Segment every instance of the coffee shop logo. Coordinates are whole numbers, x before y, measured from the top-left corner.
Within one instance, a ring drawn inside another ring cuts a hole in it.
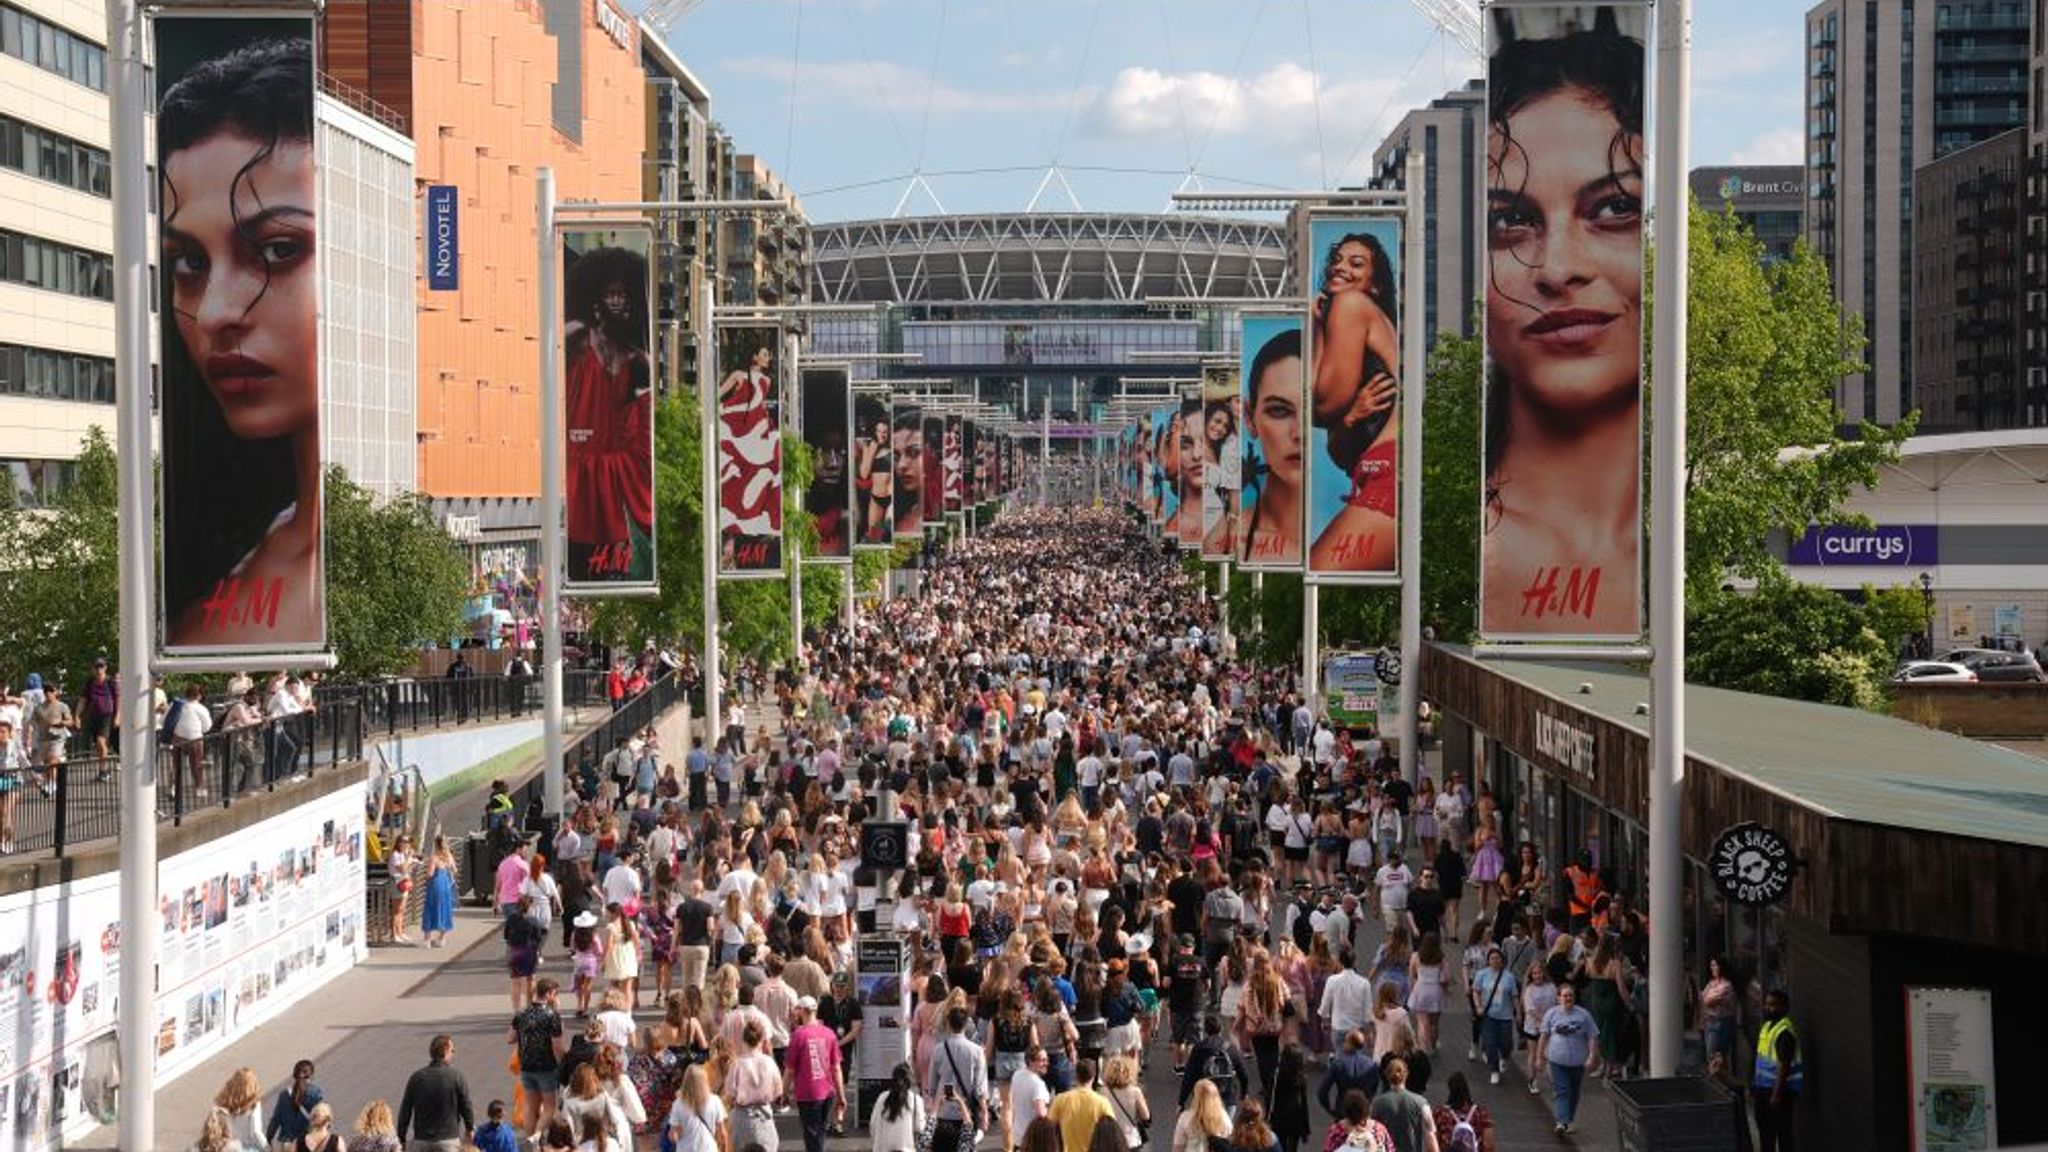
[[[1716,887],[1728,900],[1744,906],[1759,907],[1776,904],[1788,894],[1797,866],[1790,843],[1779,833],[1754,822],[1744,822],[1726,829],[1715,841],[1708,860],[1708,868]]]

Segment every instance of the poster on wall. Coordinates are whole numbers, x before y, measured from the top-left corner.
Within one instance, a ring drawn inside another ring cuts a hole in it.
[[[108,873],[0,896],[0,1090],[5,1092],[0,1151],[75,1145],[87,1132],[116,1118],[119,1082],[115,1023],[125,1015],[151,1022],[160,1078],[166,1079],[211,1057],[364,958],[364,786],[357,784],[167,858],[158,864],[162,932],[155,1003],[132,1010],[120,1001],[123,938],[118,874]]]
[[[1994,635],[2002,639],[2022,637],[2022,606],[2018,604],[2000,604],[1993,607]]]
[[[1980,636],[1975,605],[1971,603],[1951,603],[1948,607],[1948,635],[1951,643],[1967,646],[1976,644]]]
[[[319,328],[322,303],[318,174],[314,138],[314,22],[311,16],[162,12],[154,17],[158,199],[159,293],[167,322],[161,325],[161,557],[163,649],[171,654],[302,653],[324,649],[327,640]]]
[[[890,399],[885,395],[885,401],[891,408],[892,433],[890,463],[894,470],[893,493],[893,537],[907,537],[917,535],[922,529],[926,494],[925,475],[925,453],[922,411],[918,405],[899,399]]]
[[[655,571],[651,276],[652,230],[642,225],[570,229],[562,231],[564,464],[567,559],[564,592],[585,595],[653,589]]]
[[[804,556],[805,561],[851,562],[853,469],[851,465],[852,397],[849,372],[841,366],[805,367],[800,374],[802,406],[799,425],[804,442],[811,450],[813,467],[811,482],[805,491],[805,508],[814,516],[819,540],[815,555]]]
[[[956,513],[962,510],[964,498],[963,453],[965,432],[963,418],[955,413],[943,416],[943,440],[940,460],[943,474],[943,512]]]
[[[1202,432],[1207,462],[1200,493],[1201,525],[1201,555],[1204,560],[1225,561],[1232,559],[1237,500],[1242,474],[1242,407],[1236,365],[1214,364],[1203,367],[1201,388]]]
[[[1988,989],[1919,987],[1906,988],[1910,1131],[1913,1152],[1972,1152],[1999,1147],[1993,1026],[1992,995]]]
[[[1304,376],[1302,322],[1300,315],[1245,313],[1242,318],[1240,377],[1245,424],[1242,433],[1237,537],[1233,552],[1243,567],[1254,570],[1300,571],[1303,564],[1302,534],[1304,521],[1303,410]]]
[[[1645,3],[1493,5],[1485,21],[1489,134],[1485,169],[1488,225],[1483,307],[1484,356],[1479,630],[1483,639],[1639,642],[1643,629],[1641,546],[1644,140],[1644,47],[1648,8]]]
[[[852,541],[855,549],[887,549],[893,544],[900,506],[917,499],[915,485],[906,488],[899,480],[903,473],[901,436],[891,412],[890,396],[886,388],[861,388],[854,390],[854,447],[853,510],[851,524]]]
[[[1401,424],[1400,302],[1402,221],[1398,216],[1309,213],[1299,265],[1308,270],[1312,296],[1307,318],[1309,427],[1305,443],[1309,571],[1332,582],[1385,583],[1398,581],[1399,435]]]
[[[924,407],[922,428],[924,480],[922,502],[922,517],[924,527],[938,527],[943,525],[945,508],[945,432],[948,422],[943,414]]]
[[[1203,493],[1213,461],[1210,455],[1211,447],[1202,418],[1203,408],[1200,395],[1184,396],[1178,412],[1176,442],[1179,463],[1178,504],[1172,536],[1184,551],[1200,551],[1203,539]]]
[[[726,578],[774,578],[782,574],[783,475],[781,449],[780,326],[722,326],[718,331],[719,382],[717,420],[717,451],[720,542],[717,573]]]
[[[1359,730],[1377,726],[1381,719],[1382,684],[1378,675],[1378,656],[1372,652],[1336,655],[1326,661],[1324,671],[1325,708],[1333,725],[1339,728]]]

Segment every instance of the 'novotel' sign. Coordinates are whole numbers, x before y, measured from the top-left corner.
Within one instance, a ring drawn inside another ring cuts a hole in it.
[[[1789,565],[1809,567],[1928,567],[1939,563],[1938,532],[1936,525],[1879,525],[1868,529],[1849,526],[1829,526],[1810,529],[1790,545],[1787,558]]]
[[[457,188],[451,185],[430,185],[426,191],[426,271],[429,291],[452,291],[458,289],[459,281],[458,209]]]

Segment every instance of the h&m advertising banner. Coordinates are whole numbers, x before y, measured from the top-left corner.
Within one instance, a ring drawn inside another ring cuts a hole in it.
[[[805,494],[805,507],[814,516],[818,534],[817,553],[806,560],[851,562],[851,528],[852,483],[850,437],[853,401],[849,372],[844,367],[823,366],[801,370],[801,433],[812,454],[813,475]]]
[[[725,326],[718,330],[718,357],[721,376],[718,389],[717,444],[719,538],[718,573],[725,578],[768,578],[782,575],[783,477],[781,448],[780,327],[775,325]]]
[[[854,469],[852,533],[855,549],[884,548],[892,547],[902,505],[917,501],[918,484],[903,484],[902,437],[892,416],[890,393],[883,387],[855,389],[854,396]]]
[[[1495,5],[1486,12],[1487,104],[1484,438],[1479,630],[1486,640],[1639,641],[1644,621],[1641,540],[1645,38],[1649,6],[1644,3]]]
[[[1183,397],[1177,414],[1176,427],[1176,449],[1180,466],[1178,482],[1178,506],[1171,534],[1184,551],[1199,551],[1202,543],[1202,494],[1212,462],[1208,454],[1209,445],[1202,428],[1202,401],[1198,395]]]
[[[964,448],[965,432],[963,418],[955,413],[943,416],[943,442],[941,456],[943,475],[943,512],[956,513],[962,511],[964,503]]]
[[[154,17],[160,299],[165,316],[161,328],[162,642],[171,654],[284,654],[318,651],[326,646],[320,346],[321,273],[318,169],[314,129],[314,19],[309,15],[238,15],[231,12],[162,12]]]
[[[946,439],[947,419],[944,414],[923,407],[922,427],[924,480],[922,499],[922,519],[924,527],[940,527],[944,524],[946,480]]]
[[[1240,377],[1244,415],[1241,454],[1236,557],[1243,567],[1254,570],[1300,571],[1303,567],[1304,487],[1304,398],[1303,323],[1300,315],[1247,313],[1242,316]]]
[[[562,336],[567,567],[564,591],[578,596],[650,589],[654,585],[655,557],[652,388],[651,229],[638,225],[565,230],[561,233],[564,289]]]
[[[1398,580],[1399,440],[1401,413],[1400,297],[1402,221],[1398,216],[1308,213],[1301,267],[1309,270],[1311,299],[1306,328],[1309,360],[1306,451],[1308,570],[1332,582],[1385,583]]]
[[[1238,495],[1242,473],[1242,403],[1236,365],[1209,365],[1203,369],[1201,391],[1201,438],[1206,461],[1200,492],[1202,559],[1222,561],[1232,560]]]

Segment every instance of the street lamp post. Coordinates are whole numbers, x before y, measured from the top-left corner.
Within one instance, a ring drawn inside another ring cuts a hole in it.
[[[1934,656],[1933,642],[1934,604],[1933,579],[1929,573],[1923,572],[1918,575],[1918,584],[1921,590],[1925,628],[1923,636],[1923,657],[1930,659]]]

